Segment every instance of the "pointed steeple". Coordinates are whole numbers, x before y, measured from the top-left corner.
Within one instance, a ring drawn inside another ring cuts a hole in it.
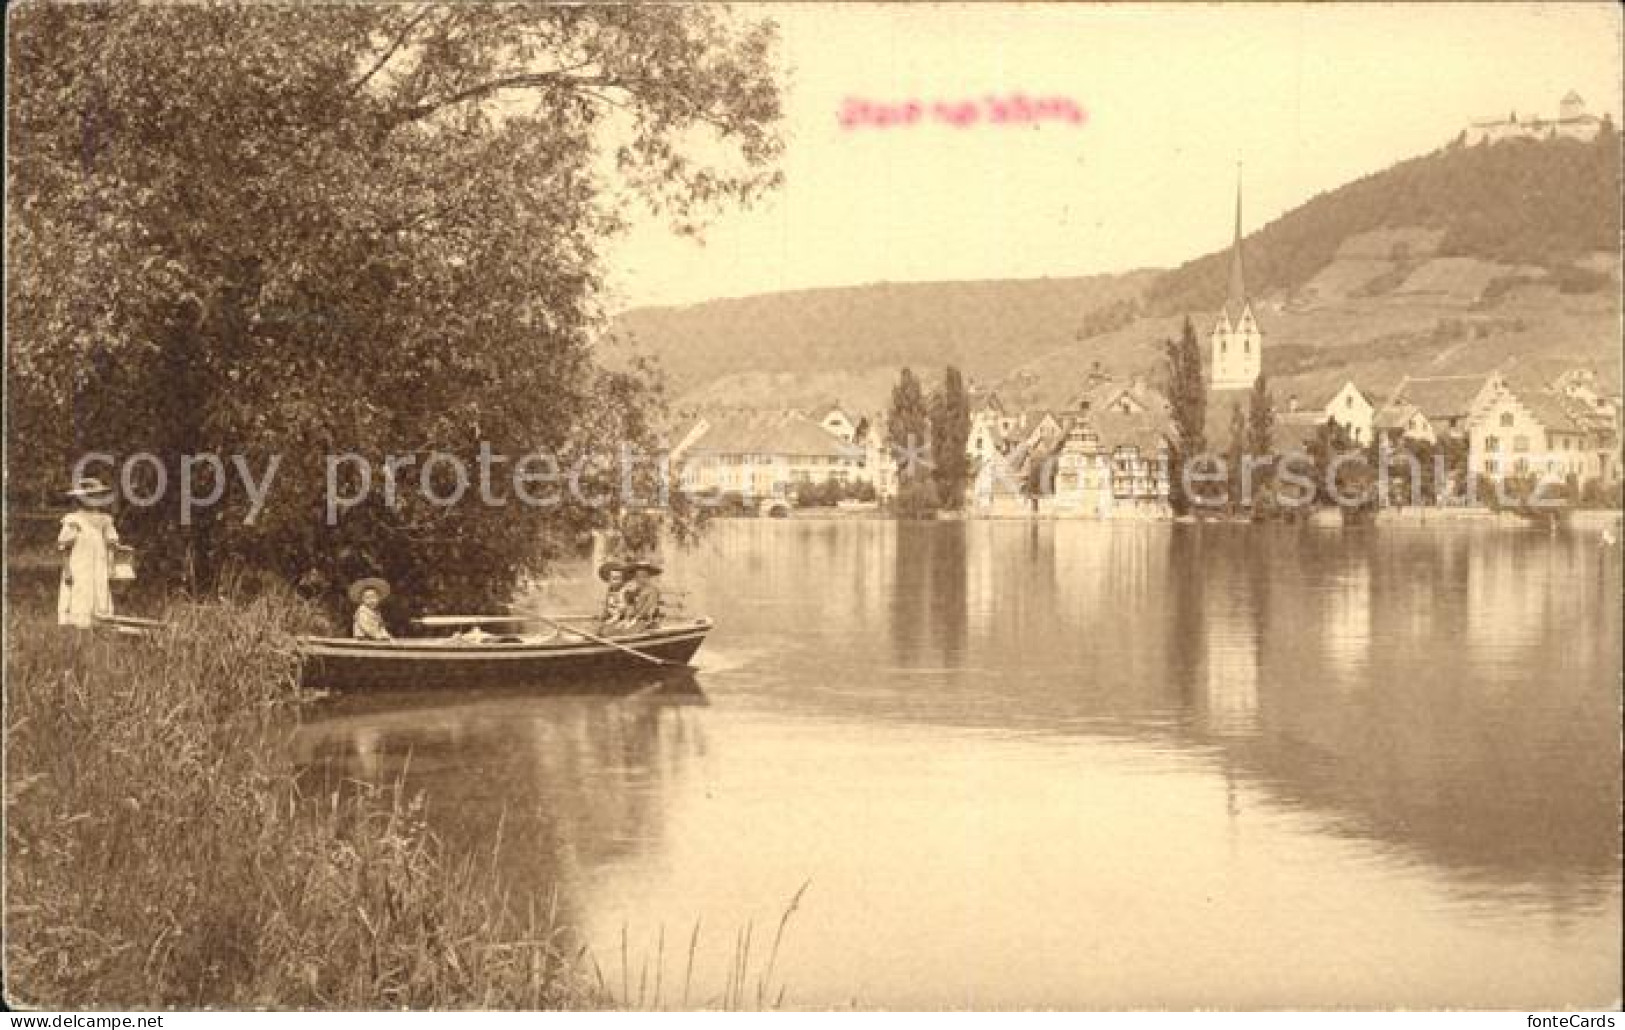
[[[1235,224],[1225,312],[1233,324],[1239,321],[1247,303],[1242,250],[1242,198],[1241,167],[1238,161],[1238,172],[1235,217]]]

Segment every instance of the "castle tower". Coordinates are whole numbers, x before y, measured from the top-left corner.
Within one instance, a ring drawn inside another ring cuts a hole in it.
[[[1580,118],[1586,114],[1585,101],[1575,91],[1571,90],[1561,99],[1559,118],[1565,121]]]
[[[1211,335],[1210,390],[1251,389],[1260,375],[1262,366],[1261,355],[1262,337],[1246,293],[1242,247],[1242,202],[1240,178],[1238,172],[1235,223],[1227,297]]]

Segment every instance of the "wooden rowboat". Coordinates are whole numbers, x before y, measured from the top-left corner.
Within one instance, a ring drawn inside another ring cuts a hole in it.
[[[632,674],[646,676],[651,672],[691,670],[688,664],[713,626],[710,619],[702,618],[665,623],[654,629],[606,639],[565,627],[552,636],[503,637],[475,642],[456,637],[410,638],[376,641],[323,637],[300,637],[298,643],[302,658],[301,684],[312,689],[337,691],[433,689],[473,687],[531,687],[553,690],[591,686],[604,679]]]

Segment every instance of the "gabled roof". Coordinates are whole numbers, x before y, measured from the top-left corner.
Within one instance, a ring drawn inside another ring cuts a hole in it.
[[[1272,437],[1272,448],[1278,453],[1288,453],[1308,450],[1331,419],[1324,412],[1317,410],[1301,410],[1296,412],[1281,413],[1275,416]]]
[[[1410,403],[1401,402],[1397,404],[1386,405],[1375,412],[1373,416],[1373,429],[1378,430],[1403,430],[1409,427],[1412,418],[1420,410]]]
[[[984,421],[976,424],[972,427],[971,436],[982,435],[988,438],[995,450],[1003,449],[1007,439],[996,421]]]
[[[1567,399],[1558,394],[1546,391],[1509,391],[1512,397],[1520,404],[1548,431],[1567,433],[1583,433],[1587,427],[1576,418]]]
[[[1109,410],[1091,413],[1084,418],[1094,429],[1102,447],[1108,451],[1125,446],[1135,447],[1143,454],[1154,454],[1170,435],[1171,429],[1166,419],[1150,412],[1140,413],[1127,413]]]
[[[1351,379],[1346,379],[1336,382],[1335,386],[1324,386],[1310,395],[1308,402],[1303,406],[1323,412],[1343,391],[1347,387],[1352,386],[1357,393],[1368,403],[1374,404],[1371,393],[1363,389]]]
[[[1468,415],[1474,401],[1483,389],[1488,379],[1488,375],[1458,375],[1429,377],[1404,377],[1388,402],[1389,406],[1404,402],[1415,406],[1431,421],[1453,418],[1462,418]]]
[[[972,410],[992,410],[1002,414],[1004,410],[1003,404],[995,391],[991,390],[983,391],[977,390],[972,392],[971,403]]]
[[[797,414],[737,412],[718,415],[710,421],[708,428],[690,443],[687,454],[759,454],[801,457],[854,457],[859,451],[806,418]]]

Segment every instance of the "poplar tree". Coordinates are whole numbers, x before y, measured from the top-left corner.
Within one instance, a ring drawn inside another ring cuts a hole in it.
[[[1187,315],[1179,338],[1164,341],[1165,375],[1165,391],[1172,408],[1174,436],[1170,450],[1170,503],[1176,515],[1188,512],[1194,499],[1186,495],[1183,485],[1183,470],[1188,463],[1205,451],[1207,389],[1200,350],[1193,324]]]
[[[933,393],[930,409],[930,430],[933,465],[932,472],[943,506],[951,510],[959,510],[963,505],[970,472],[966,450],[970,431],[970,414],[969,399],[960,370],[953,366],[947,366],[941,387]]]

